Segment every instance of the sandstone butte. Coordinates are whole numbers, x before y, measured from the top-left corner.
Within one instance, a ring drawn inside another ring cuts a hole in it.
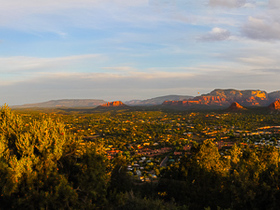
[[[273,110],[279,110],[280,108],[280,100],[278,100],[274,102],[269,105],[269,108]]]
[[[246,109],[238,103],[237,102],[233,102],[228,109],[231,110],[237,110]]]
[[[267,94],[265,91],[253,90],[242,90],[244,91],[229,89],[225,90],[217,89],[207,94],[200,96],[198,96],[190,100],[178,101],[166,101],[162,104],[165,105],[178,106],[189,106],[197,104],[201,105],[216,106],[228,106],[232,103],[235,102],[243,104],[247,106],[263,106],[268,105],[269,100],[268,99]]]
[[[125,104],[123,102],[119,101],[112,101],[114,102],[109,102],[100,106],[104,107],[114,107],[125,106]]]

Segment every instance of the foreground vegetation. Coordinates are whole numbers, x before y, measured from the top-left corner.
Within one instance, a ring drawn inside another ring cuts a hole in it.
[[[11,111],[8,107],[3,106],[0,113],[0,203],[1,209],[164,209],[278,209],[280,205],[279,174],[280,115],[276,113],[169,113],[157,111],[143,112],[118,111],[99,113],[59,112]]]

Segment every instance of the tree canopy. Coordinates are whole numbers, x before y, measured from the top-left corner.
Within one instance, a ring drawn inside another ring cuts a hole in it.
[[[68,208],[72,207],[74,208],[99,207],[104,204],[107,186],[106,157],[102,152],[103,149],[92,143],[87,143],[67,132],[63,124],[58,120],[54,121],[49,118],[43,117],[26,124],[21,117],[13,112],[7,106],[3,106],[0,112],[0,174],[1,208],[25,208],[38,209],[43,208],[47,209]]]

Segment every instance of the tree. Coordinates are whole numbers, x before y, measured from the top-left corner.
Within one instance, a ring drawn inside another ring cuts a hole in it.
[[[38,209],[42,208],[63,209],[73,207],[83,207],[84,203],[79,200],[90,200],[94,202],[101,197],[105,197],[106,193],[106,183],[105,179],[106,171],[106,167],[104,159],[101,153],[96,149],[96,145],[91,145],[68,134],[64,127],[63,123],[46,118],[35,120],[27,124],[21,117],[13,112],[7,106],[3,106],[0,111],[0,186],[1,196],[0,198],[1,208],[7,209],[16,208],[24,208]]]

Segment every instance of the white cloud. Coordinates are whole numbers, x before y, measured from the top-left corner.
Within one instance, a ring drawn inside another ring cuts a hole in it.
[[[103,5],[111,5],[123,7],[137,7],[149,4],[148,0],[139,0],[135,1],[125,0],[50,0],[46,1],[30,0],[17,0],[5,1],[1,0],[1,10],[4,11],[7,9],[11,9],[17,10],[15,11],[20,12],[30,12],[34,13],[51,12],[56,12],[57,10],[61,10],[65,9],[74,8],[78,9],[79,8],[84,8],[103,7]]]
[[[222,61],[226,62],[230,62],[240,65],[234,68],[239,69],[244,67],[251,69],[256,69],[260,68],[265,69],[277,69],[280,65],[280,59],[279,61],[280,53],[280,42],[260,42],[259,40],[249,39],[244,38],[239,40],[239,44],[234,50],[232,49],[225,52],[219,52],[216,56]],[[236,71],[233,68],[232,71]]]
[[[198,39],[198,40],[203,41],[210,41],[208,42],[215,41],[223,41],[229,39],[229,38],[231,35],[229,31],[228,30],[216,27],[214,28],[210,31],[210,32],[203,36],[199,38]]]
[[[253,3],[246,3],[242,6],[245,8],[256,8],[257,5]]]
[[[274,40],[280,40],[280,19],[276,19],[272,17],[263,18],[259,18],[249,17],[247,23],[243,25],[242,29],[242,33],[247,37],[253,39],[269,41]]]
[[[280,1],[278,0],[269,0],[269,4],[268,2],[269,7],[273,9],[280,8]]]
[[[263,56],[250,56],[246,57],[241,57],[240,56],[239,61],[252,65],[261,66],[265,66],[273,64],[275,64],[275,60],[271,58]]]
[[[5,1],[1,1],[0,14],[0,26],[10,28],[29,31],[43,31],[65,33],[62,28],[73,27],[89,27],[93,28],[106,27],[106,23],[111,20],[120,21],[132,21],[133,18],[125,18],[129,16],[139,17],[141,13],[137,12],[138,9],[149,5],[148,0],[139,0],[135,1],[123,0],[51,0],[47,1],[31,0],[17,0]],[[147,16],[143,13],[142,11],[143,16]]]
[[[218,6],[223,7],[234,8],[244,6],[246,4],[246,0],[209,0],[209,5],[214,7]]]
[[[85,55],[78,55],[62,57],[48,58],[29,57],[25,56],[4,57],[0,57],[0,66],[5,67],[0,69],[1,74],[2,73],[10,73],[15,72],[19,73],[22,72],[24,73],[32,71],[39,72],[49,71],[66,70],[71,69],[72,66],[77,64],[81,64],[81,63],[90,61],[91,62],[99,62],[102,60],[106,59],[104,55],[98,54],[87,54]]]

